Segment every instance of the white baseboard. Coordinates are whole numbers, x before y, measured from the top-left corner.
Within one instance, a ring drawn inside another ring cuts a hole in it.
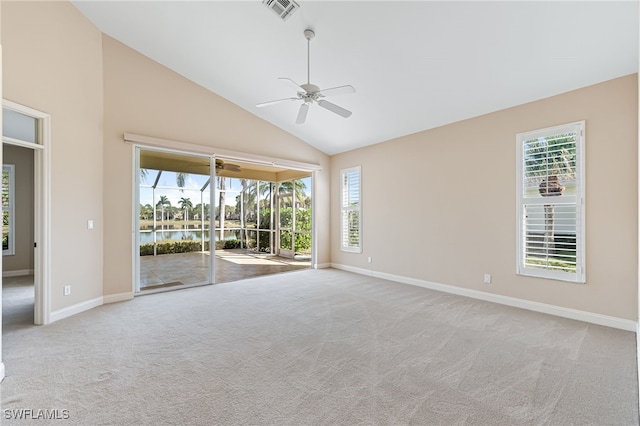
[[[1,363],[0,361],[0,381],[2,381],[4,379],[5,375],[5,368],[4,363]]]
[[[469,289],[386,273],[378,272],[362,268],[332,263],[333,268],[397,282],[413,285],[430,289],[486,301],[557,316],[628,331],[638,332],[638,322],[589,312],[506,296],[500,295]]]
[[[123,301],[130,300],[134,298],[134,296],[133,292],[124,292],[126,293],[122,293],[107,295],[103,296],[103,304],[107,304],[120,302]]]
[[[2,271],[2,277],[13,277],[22,276],[33,275],[35,270],[31,269],[26,269],[22,270]]]
[[[314,265],[314,269],[326,269],[331,267],[333,265],[330,263],[319,263],[321,264],[316,264]]]
[[[639,320],[636,331],[637,344],[636,349],[637,347],[637,354],[638,370],[640,373],[640,320]],[[639,391],[638,396],[639,410],[640,408],[640,374],[638,374],[638,389]]]
[[[77,314],[88,310],[94,308],[103,304],[103,297],[99,297],[94,299],[93,299],[69,306],[56,311],[51,312],[49,320],[49,324]]]

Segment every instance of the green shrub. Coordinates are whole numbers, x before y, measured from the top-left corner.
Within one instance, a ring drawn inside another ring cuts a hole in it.
[[[183,240],[181,241],[165,241],[157,242],[156,253],[158,255],[162,254],[183,253],[201,251],[201,246],[200,241],[188,240]],[[140,245],[140,256],[153,255],[154,253],[154,243],[145,243]],[[205,245],[204,250],[209,251],[209,242],[205,240]]]
[[[237,239],[230,239],[228,240],[220,240],[216,241],[215,248],[216,246],[216,250],[229,249],[234,249],[241,248],[241,241]]]

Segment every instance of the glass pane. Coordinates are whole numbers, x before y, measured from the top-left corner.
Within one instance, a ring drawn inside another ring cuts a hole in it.
[[[9,169],[3,168],[2,179],[2,209],[9,209],[9,202],[10,174]]]
[[[577,133],[573,132],[528,140],[523,142],[523,197],[545,197],[562,195],[567,185],[574,185],[577,173]]]
[[[280,247],[281,249],[290,250],[292,249],[292,232],[290,231],[281,231],[280,234]]]
[[[4,136],[32,143],[37,143],[37,119],[3,107],[3,136]]]
[[[279,216],[280,220],[280,227],[289,229],[292,227],[293,223],[292,209],[293,199],[291,195],[280,196]]]
[[[3,233],[3,255],[14,255],[14,244],[15,220],[14,215],[15,213],[12,205],[15,194],[11,193],[15,190],[14,188],[15,170],[14,165],[3,164],[2,185],[2,201],[3,223],[2,231]]]
[[[311,249],[312,210],[311,187],[311,178],[300,179],[293,181],[294,185],[294,192],[296,200],[294,214],[295,212],[294,223],[295,230],[294,237],[294,246],[296,255],[311,255]]]
[[[245,227],[254,229],[257,228],[257,182],[252,180],[242,179],[241,183],[242,189],[242,193],[243,211]]]
[[[3,232],[2,247],[3,251],[8,250],[9,248],[9,211],[3,211],[3,229],[2,227]]]
[[[525,214],[522,224],[525,236],[524,247],[524,263],[526,267],[569,272],[576,272],[577,250],[576,206],[568,204],[548,204],[542,205],[536,204],[534,205],[524,205]]]
[[[359,211],[355,210],[344,210],[343,213],[342,223],[346,225],[343,229],[342,242],[343,247],[351,247],[355,248],[359,247]]]
[[[257,231],[251,230],[246,232],[246,247],[249,249],[255,250],[257,247]]]
[[[209,158],[147,150],[140,150],[139,199],[140,280],[139,285],[140,292],[211,282],[209,249],[211,240],[209,169]]]
[[[312,237],[310,233],[295,233],[295,250],[296,254],[300,254],[309,255],[311,254],[311,237]]]
[[[273,253],[273,232],[263,231],[258,231],[258,238],[259,236],[257,251],[265,253]]]
[[[259,182],[259,193],[260,199],[259,206],[258,225],[259,229],[263,229],[267,230],[271,229],[272,215],[271,203],[271,199],[273,192],[273,184],[268,182]]]

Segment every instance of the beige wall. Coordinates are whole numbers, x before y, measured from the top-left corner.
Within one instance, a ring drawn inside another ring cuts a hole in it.
[[[52,138],[51,145],[51,294],[53,311],[102,296],[103,240],[103,189],[102,66],[101,33],[68,2],[2,2],[3,82],[4,98],[36,109],[51,115]],[[63,296],[63,285],[72,285],[71,296]],[[87,230],[88,219],[94,220],[95,230]]]
[[[132,284],[132,177],[133,147],[123,142],[123,132],[127,132],[322,165],[315,182],[318,264],[332,262],[634,320],[637,316],[637,101],[637,77],[631,76],[332,157],[331,159],[303,142],[100,33],[68,2],[2,2],[3,81],[5,98],[51,114],[52,120],[52,259],[52,294],[53,310],[106,295],[131,292]],[[585,119],[587,128],[587,285],[515,276],[515,133]],[[339,251],[338,170],[355,165],[363,165],[363,254],[350,254]],[[482,273],[493,273],[493,284],[482,284]],[[72,296],[62,297],[62,286],[72,284]],[[95,230],[87,231],[86,220],[94,219]]]
[[[340,264],[586,311],[635,321],[638,317],[637,288],[638,253],[637,178],[638,104],[637,75],[631,75],[568,93],[353,151],[332,157],[332,262]],[[516,265],[516,133],[586,119],[586,285],[515,275]],[[357,165],[362,165],[363,254],[340,252],[339,170]],[[483,283],[483,273],[493,274],[493,283]],[[369,255],[374,261],[367,263]]]
[[[132,239],[132,167],[134,151],[132,146],[123,142],[124,132],[166,139],[321,165],[325,170],[317,174],[317,193],[318,262],[329,263],[329,157],[293,136],[277,128],[105,35],[103,39],[104,65],[105,146],[104,159],[105,172],[104,201],[109,213],[105,215],[105,295],[131,292],[133,260]]]
[[[3,145],[3,164],[15,164],[15,196],[14,200],[15,210],[15,254],[10,256],[3,256],[2,272],[14,271],[33,271],[34,265],[33,247],[34,239],[34,158],[34,153],[32,149],[8,145]]]

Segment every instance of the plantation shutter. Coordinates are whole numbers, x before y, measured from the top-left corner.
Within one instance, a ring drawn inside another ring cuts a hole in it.
[[[584,169],[583,164],[584,122],[580,122],[536,131],[519,134],[517,138],[518,148],[518,259],[517,270],[519,274],[547,278],[578,282],[584,282]]]
[[[343,251],[356,252],[361,252],[361,171],[360,167],[356,167],[348,169],[341,170],[341,248]]]

